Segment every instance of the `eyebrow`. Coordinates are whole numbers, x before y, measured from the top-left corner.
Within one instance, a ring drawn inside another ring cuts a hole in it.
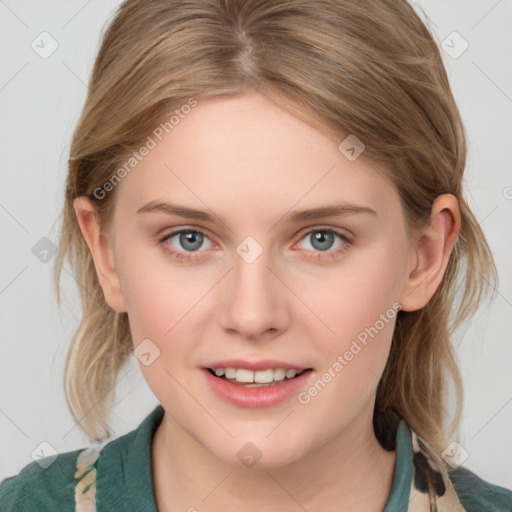
[[[281,221],[291,223],[297,223],[326,217],[341,216],[346,216],[364,213],[371,214],[378,217],[377,211],[365,206],[344,202],[311,209],[299,210],[293,211],[282,217]],[[137,210],[137,215],[152,212],[160,212],[189,219],[201,220],[207,222],[214,222],[216,218],[225,224],[225,219],[221,216],[212,215],[205,211],[195,209],[176,204],[174,204],[155,200],[148,203]]]

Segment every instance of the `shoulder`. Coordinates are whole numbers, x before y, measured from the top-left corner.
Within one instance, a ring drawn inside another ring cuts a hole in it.
[[[16,475],[5,478],[0,482],[0,508],[2,512],[20,512],[37,510],[42,512],[61,510],[65,508],[73,510],[75,501],[74,496],[76,464],[78,456],[84,449],[58,454],[57,458],[51,457],[45,457],[36,462],[29,463]]]
[[[479,512],[483,511],[490,512],[508,512],[512,511],[512,491],[503,487],[495,485],[483,480],[474,473],[461,466],[449,471],[450,480],[454,488],[461,503],[467,512]]]
[[[138,428],[116,438],[109,438],[102,442],[76,450],[58,454],[56,458],[46,457],[23,467],[17,475],[8,477],[0,481],[0,511],[5,512],[55,512],[61,510],[75,510],[75,491],[79,501],[96,500],[96,489],[105,504],[105,510],[117,510],[116,504],[109,506],[110,501],[116,502],[116,495],[108,489],[123,487],[127,481],[135,483],[132,496],[135,500],[143,489],[147,496],[152,496],[151,466],[150,455],[151,437],[165,413],[159,404],[143,421]]]

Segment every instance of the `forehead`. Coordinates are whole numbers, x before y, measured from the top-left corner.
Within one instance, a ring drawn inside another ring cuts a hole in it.
[[[388,210],[399,201],[397,193],[375,165],[361,158],[351,161],[338,149],[339,144],[316,128],[299,119],[261,94],[251,93],[237,97],[199,99],[197,105],[174,126],[158,136],[151,134],[153,148],[134,167],[121,182],[117,191],[120,205],[134,210],[152,200],[173,200],[203,209],[210,206],[213,211],[232,215],[231,207],[236,208],[237,215],[256,215],[275,219],[276,213],[290,210],[295,204],[299,209],[344,201],[368,205],[379,213]]]

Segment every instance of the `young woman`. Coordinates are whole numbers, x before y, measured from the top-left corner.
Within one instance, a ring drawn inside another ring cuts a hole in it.
[[[121,5],[104,36],[91,77],[88,96],[72,142],[56,277],[57,290],[62,263],[68,257],[82,286],[83,318],[70,347],[66,369],[66,393],[71,411],[84,432],[97,442],[86,448],[63,454],[45,468],[34,462],[0,485],[1,511],[291,511],[512,511],[512,492],[485,481],[456,463],[452,440],[460,415],[461,382],[449,337],[455,328],[476,311],[487,282],[495,280],[495,266],[484,236],[464,198],[462,185],[466,153],[464,130],[436,44],[410,5],[401,0],[282,0],[127,0]],[[118,372],[132,352],[160,405],[132,432],[112,440],[106,419]],[[450,415],[447,393],[451,385],[457,392],[457,409]]]

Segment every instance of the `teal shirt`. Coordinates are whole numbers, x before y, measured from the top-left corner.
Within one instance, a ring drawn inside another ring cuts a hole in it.
[[[151,440],[164,415],[164,408],[159,404],[141,423],[135,430],[108,442],[103,447],[94,465],[96,472],[96,511],[101,512],[157,512],[153,486],[151,463]],[[0,512],[71,512],[75,510],[75,487],[78,481],[75,477],[78,455],[84,450],[76,450],[60,454],[52,464],[44,470],[36,461],[26,465],[17,475],[9,477],[0,482]],[[469,470],[460,467],[450,472],[450,479],[461,503],[468,512],[512,512],[512,491],[482,480]],[[411,435],[405,423],[401,422],[396,433],[396,451],[397,457],[391,493],[383,512],[407,512],[411,495],[411,486],[413,475],[413,455]]]

